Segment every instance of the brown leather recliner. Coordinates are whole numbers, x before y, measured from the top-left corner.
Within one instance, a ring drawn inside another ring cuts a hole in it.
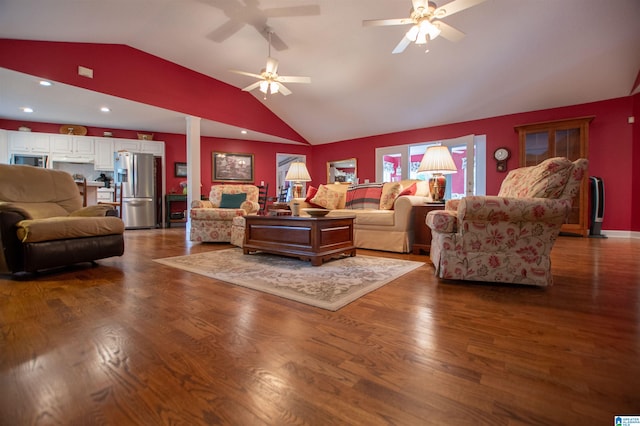
[[[116,216],[112,206],[94,206],[82,207],[82,198],[71,175],[66,172],[29,166],[0,164],[0,273],[4,274],[31,273],[47,269],[116,256],[121,256],[124,252],[124,222]]]

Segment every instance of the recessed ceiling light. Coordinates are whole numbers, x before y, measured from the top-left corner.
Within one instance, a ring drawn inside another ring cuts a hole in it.
[[[109,112],[111,111],[109,107],[104,106],[100,108],[100,111],[103,112]]]
[[[39,83],[42,86],[52,86],[52,83],[49,81],[44,80],[40,80]]]
[[[35,111],[32,108],[28,107],[21,107],[21,110],[26,113],[32,113]]]
[[[246,130],[241,130],[241,134],[246,134],[249,132]]]

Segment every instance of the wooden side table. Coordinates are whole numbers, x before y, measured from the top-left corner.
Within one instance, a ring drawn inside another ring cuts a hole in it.
[[[429,212],[433,210],[444,210],[444,203],[426,203],[428,204],[413,206],[412,210],[413,218],[413,224],[414,240],[412,248],[413,254],[420,254],[421,250],[428,254],[430,251],[432,235],[431,234],[431,229],[425,224],[426,217]]]

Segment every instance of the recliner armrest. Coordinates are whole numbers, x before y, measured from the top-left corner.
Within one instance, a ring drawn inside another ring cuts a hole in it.
[[[433,210],[428,213],[426,219],[426,223],[434,232],[443,233],[456,233],[458,229],[458,223],[457,212],[453,210]]]
[[[22,249],[22,245],[16,233],[16,224],[21,221],[27,219],[21,212],[0,208],[0,273],[11,273],[23,269]]]
[[[87,206],[73,212],[69,216],[75,217],[73,216],[87,217],[99,217],[110,216],[109,211],[115,211],[114,206],[100,204],[98,205]]]

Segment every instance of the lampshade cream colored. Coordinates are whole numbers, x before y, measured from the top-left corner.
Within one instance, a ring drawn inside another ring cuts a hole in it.
[[[429,180],[429,188],[432,201],[437,202],[441,202],[444,198],[446,187],[446,178],[442,175],[457,173],[457,168],[449,151],[446,146],[433,146],[428,148],[424,155],[417,173],[426,172],[433,174]]]
[[[433,146],[428,148],[423,157],[417,172],[429,172],[433,174],[452,174],[457,172],[457,168],[449,151],[446,146]]]
[[[310,175],[306,167],[305,163],[301,162],[293,162],[290,166],[286,175],[285,180],[289,181],[298,182],[304,182],[311,181]]]
[[[306,167],[305,163],[301,162],[293,162],[290,166],[288,171],[285,177],[285,180],[294,182],[293,193],[294,198],[300,198],[302,195],[302,187],[301,182],[311,181],[310,175]]]

